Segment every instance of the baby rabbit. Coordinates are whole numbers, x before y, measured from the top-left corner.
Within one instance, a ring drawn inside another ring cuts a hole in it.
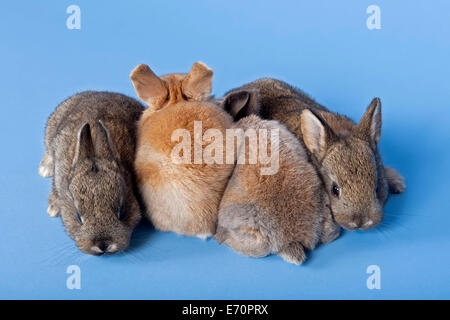
[[[141,218],[133,167],[135,148],[136,123],[144,109],[140,103],[133,99],[117,93],[87,91],[75,95],[62,102],[49,118],[46,128],[45,141],[46,150],[38,171],[42,177],[53,177],[52,188],[49,198],[48,214],[54,218],[60,213],[68,235],[74,240],[81,251],[93,255],[110,254],[125,250],[129,245],[131,233]]]
[[[242,254],[253,257],[261,257],[271,254],[277,254],[289,263],[300,264],[305,260],[305,249],[312,250],[320,242],[328,242],[334,240],[339,234],[339,228],[334,222],[327,204],[328,198],[316,169],[309,161],[306,151],[296,137],[277,121],[271,120],[264,120],[253,114],[258,112],[257,94],[256,90],[239,90],[228,94],[223,101],[223,107],[238,120],[234,127],[242,129],[249,135],[257,129],[259,134],[258,154],[263,153],[261,142],[263,132],[278,132],[279,140],[270,140],[270,157],[278,157],[279,165],[278,170],[266,175],[261,174],[263,164],[237,163],[221,201],[215,239]],[[248,143],[242,140],[238,149],[245,154],[245,159],[250,159],[250,138]]]
[[[248,90],[258,90],[260,99],[260,116],[266,119],[275,119],[286,125],[289,130],[294,133],[307,149],[310,159],[320,174],[325,184],[330,201],[331,211],[336,222],[346,229],[353,230],[357,229],[364,230],[376,227],[381,221],[383,217],[382,209],[387,199],[389,193],[404,193],[405,185],[401,176],[392,168],[384,167],[377,147],[381,132],[381,103],[379,98],[373,99],[360,122],[356,124],[347,117],[331,112],[314,101],[301,91],[281,81],[273,79],[261,79],[231,91]]]
[[[214,137],[214,143],[223,143],[226,129],[232,126],[232,117],[212,102],[202,101],[208,99],[211,89],[213,72],[206,65],[196,62],[188,74],[171,74],[159,77],[154,74],[148,66],[140,65],[133,70],[130,76],[137,94],[148,106],[138,123],[137,152],[135,164],[139,188],[147,208],[146,214],[157,229],[171,231],[181,234],[203,238],[211,236],[215,233],[219,203],[234,165],[221,161],[210,163],[204,157],[212,145],[210,133],[214,130],[222,137]]]

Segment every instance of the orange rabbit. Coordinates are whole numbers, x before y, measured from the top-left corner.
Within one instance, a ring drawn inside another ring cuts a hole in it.
[[[159,77],[154,74],[148,66],[142,65],[135,68],[130,76],[137,94],[148,106],[138,123],[137,152],[135,163],[138,185],[147,208],[146,214],[157,229],[171,231],[181,234],[203,238],[211,236],[215,233],[218,209],[222,195],[235,164],[198,162],[192,153],[187,155],[184,149],[176,154],[188,162],[174,161],[174,151],[180,143],[180,138],[187,139],[188,150],[196,150],[203,154],[210,143],[203,142],[204,134],[209,129],[216,129],[225,138],[225,130],[233,125],[231,116],[212,102],[207,101],[211,91],[213,71],[203,64],[196,62],[188,74],[171,74]],[[172,136],[181,131],[185,136]],[[194,129],[194,125],[200,125],[201,129]]]

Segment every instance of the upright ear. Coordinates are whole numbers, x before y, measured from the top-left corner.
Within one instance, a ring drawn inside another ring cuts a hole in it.
[[[240,90],[227,94],[222,104],[224,110],[231,114],[236,121],[242,118],[252,114],[259,114],[258,93],[254,90]]]
[[[381,102],[379,98],[374,98],[360,121],[356,127],[356,132],[360,138],[364,139],[370,143],[372,147],[376,147],[380,139],[381,133],[382,120],[381,109]]]
[[[332,143],[337,139],[335,134],[325,121],[320,117],[316,115],[311,111],[305,108],[301,115],[301,129],[303,137],[304,142],[309,151],[318,159],[321,160],[325,155],[327,150]]]
[[[110,137],[109,131],[104,124],[102,120],[100,120],[96,123],[95,128],[96,135],[94,144],[95,150],[95,156],[98,158],[117,159],[117,153],[115,149],[114,144]]]
[[[90,125],[86,122],[79,130],[77,136],[77,140],[74,157],[72,162],[72,166],[79,161],[85,159],[94,157],[94,150],[92,138],[91,134]]]
[[[168,90],[161,79],[153,73],[153,71],[146,65],[140,63],[130,74],[130,78],[135,89],[137,96],[142,100],[150,107],[157,109],[166,101],[168,94]]]
[[[201,62],[196,62],[193,66],[190,71],[182,82],[182,90],[185,96],[190,99],[198,101],[204,100],[211,94],[212,86],[213,70]]]

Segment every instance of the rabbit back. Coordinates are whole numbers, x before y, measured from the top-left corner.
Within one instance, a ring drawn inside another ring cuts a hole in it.
[[[216,226],[218,206],[227,182],[233,168],[233,164],[219,163],[194,163],[193,154],[195,141],[194,122],[201,123],[200,140],[207,129],[217,129],[225,136],[225,130],[231,127],[232,123],[231,117],[221,109],[207,102],[180,102],[154,112],[140,121],[138,127],[138,149],[135,164],[138,180],[138,184],[147,208],[147,215],[156,228],[165,231],[171,231],[181,234],[204,238],[214,234]],[[187,163],[176,163],[172,157],[172,151],[180,143],[179,136],[175,140],[171,135],[177,130],[184,130],[190,138],[189,145],[192,152]],[[200,149],[204,152],[206,144],[200,142]]]
[[[279,253],[292,244],[299,244],[306,249],[313,249],[319,241],[321,232],[321,225],[325,214],[324,195],[320,179],[313,166],[309,163],[306,153],[296,138],[283,126],[276,121],[263,120],[253,115],[242,119],[235,125],[245,130],[249,128],[258,129],[279,130],[279,170],[273,175],[260,175],[261,164],[237,164],[234,170],[220,205],[218,226],[215,238],[240,253],[248,256],[259,257],[274,253]]]

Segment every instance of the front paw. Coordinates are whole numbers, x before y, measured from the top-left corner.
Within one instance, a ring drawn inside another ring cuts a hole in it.
[[[39,168],[39,175],[45,178],[49,178],[53,176],[53,161],[52,157],[46,154],[41,161]]]
[[[326,244],[331,242],[338,238],[340,234],[340,227],[336,225],[332,228],[322,232],[321,238],[320,240],[322,244]]]
[[[196,236],[202,240],[204,241],[213,235],[209,233],[204,233],[202,234],[197,234]]]
[[[41,177],[48,178],[52,177],[52,172],[51,168],[41,165],[39,168],[39,174]]]
[[[338,238],[340,234],[341,228],[334,220],[331,214],[331,211],[328,210],[322,223],[322,229],[320,237],[320,242],[323,244],[329,243],[333,241],[337,238]]]
[[[59,216],[59,211],[60,211],[58,207],[52,204],[50,204],[47,209],[47,214],[51,217],[55,217]]]

